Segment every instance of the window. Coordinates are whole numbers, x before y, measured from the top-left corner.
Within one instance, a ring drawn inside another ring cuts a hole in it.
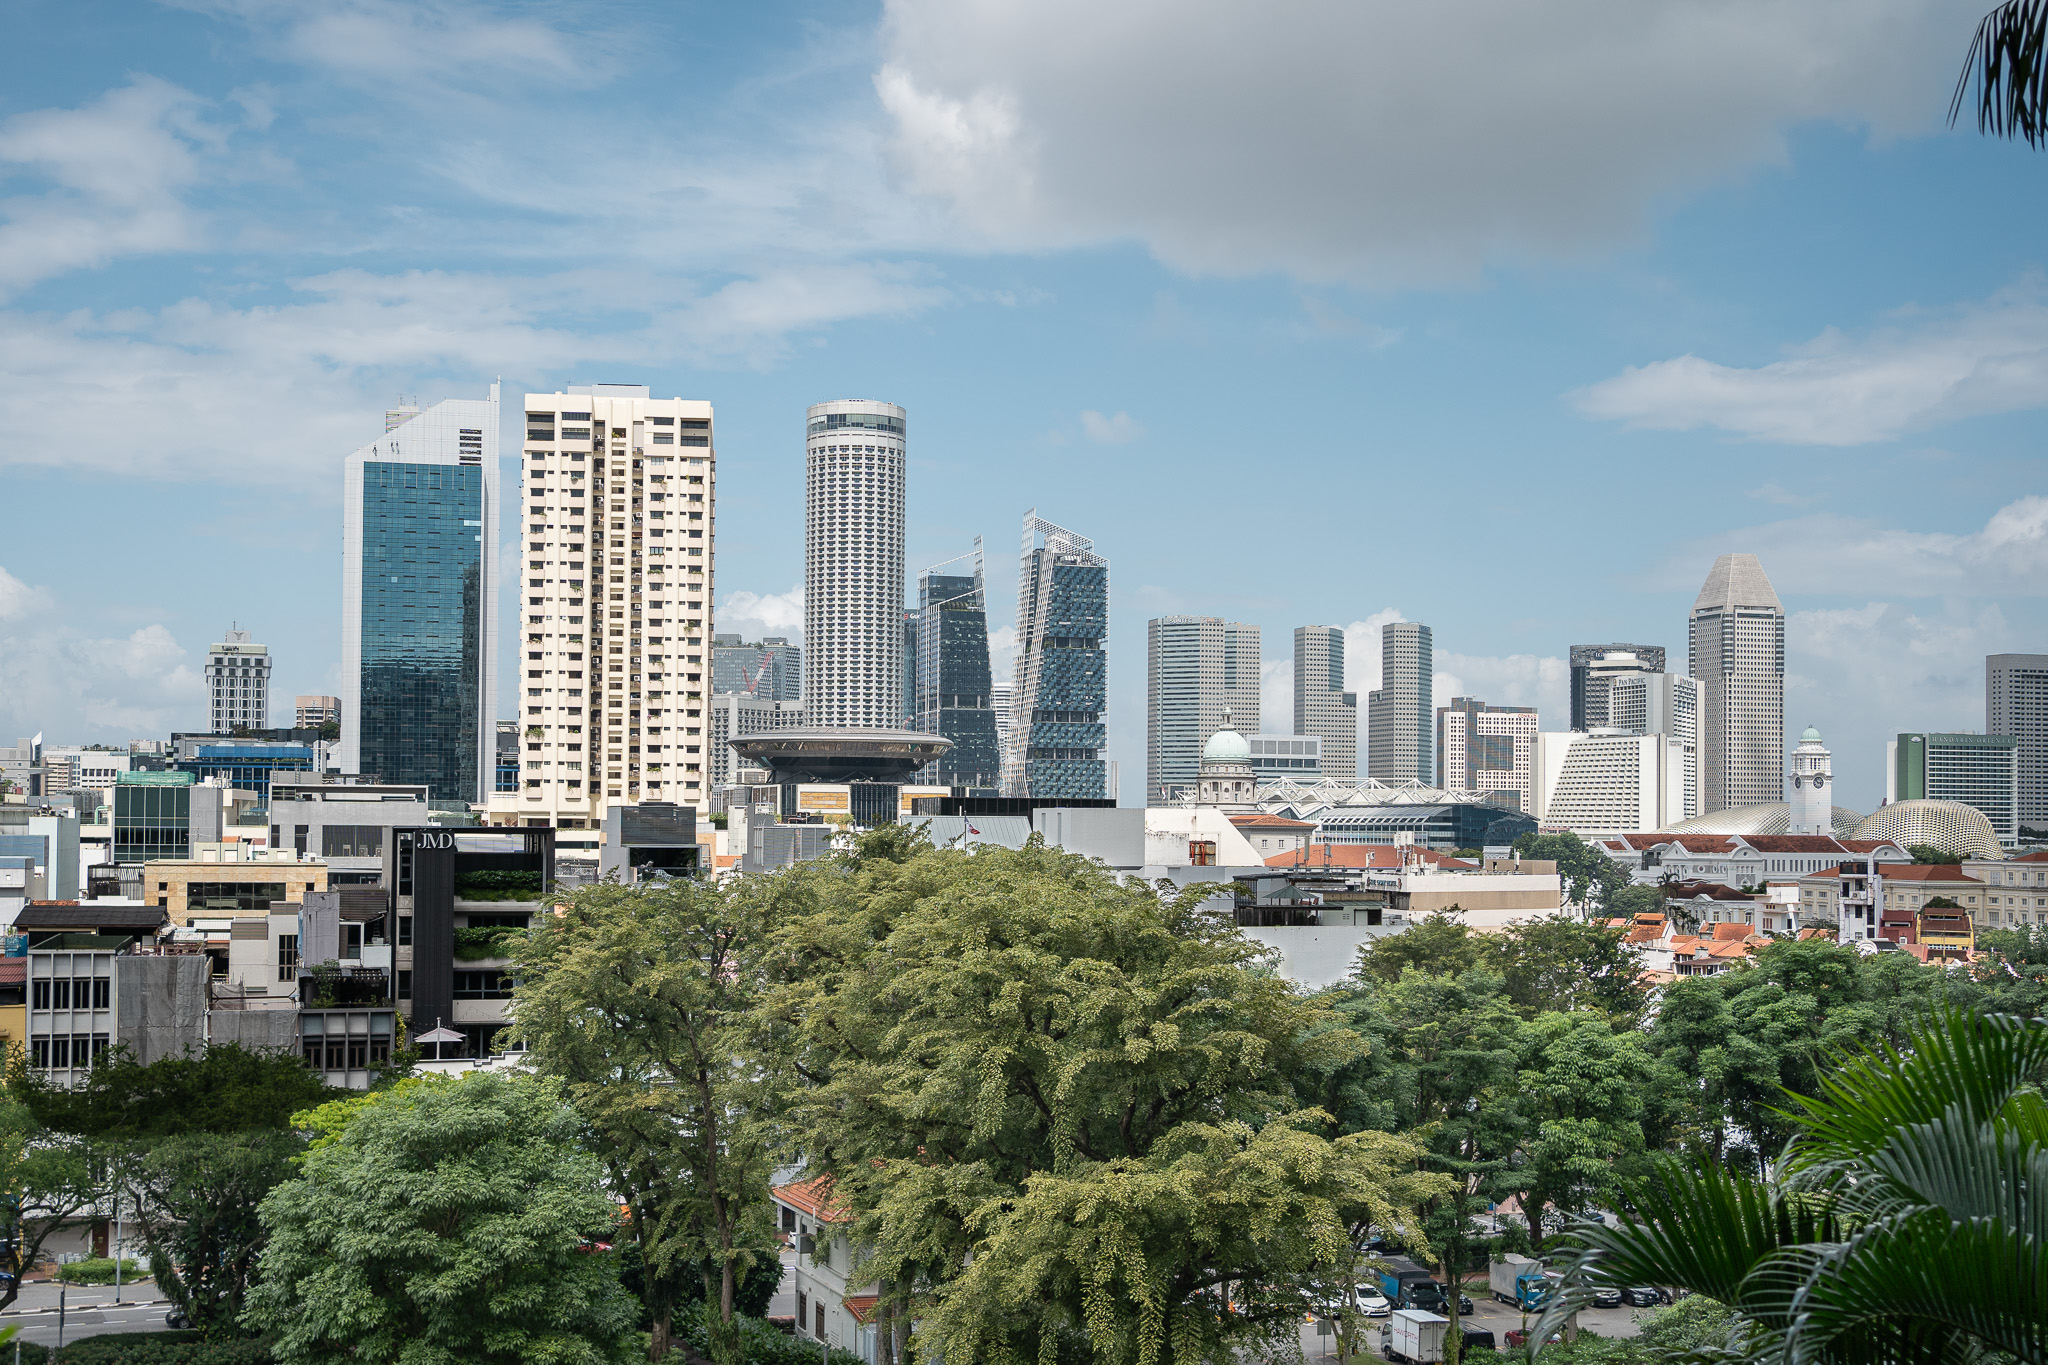
[[[397,919],[397,946],[411,946],[413,942],[413,917],[408,915],[399,915]]]
[[[373,825],[333,825],[324,827],[321,833],[322,857],[380,858],[383,851],[384,827]]]
[[[277,980],[282,981],[294,981],[299,957],[299,937],[295,934],[279,936],[277,954]]]
[[[459,971],[454,973],[453,999],[511,999],[513,980],[509,975],[494,971]]]
[[[1188,844],[1190,863],[1197,866],[1209,866],[1217,864],[1216,842],[1212,840],[1190,840]]]
[[[408,969],[401,969],[396,972],[397,982],[396,999],[412,999],[412,971]]]

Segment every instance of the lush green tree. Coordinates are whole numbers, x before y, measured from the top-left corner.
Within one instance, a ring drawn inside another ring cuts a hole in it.
[[[858,1276],[878,1280],[885,1304],[877,1358],[899,1358],[896,1326],[918,1320],[919,1352],[962,1359],[1031,1356],[1093,1346],[1098,1362],[1188,1359],[1292,1329],[1306,1299],[1301,1277],[1318,1260],[1347,1258],[1343,1219],[1368,1205],[1385,1227],[1404,1228],[1436,1182],[1414,1170],[1415,1144],[1377,1133],[1332,1141],[1329,1117],[1302,1104],[1295,1077],[1327,1074],[1362,1044],[1259,964],[1259,950],[1225,917],[1200,909],[1204,888],[1168,895],[1034,840],[1023,849],[933,850],[898,831],[868,836],[842,865],[805,865],[776,877],[778,986],[760,1012],[800,1090],[789,1121],[810,1170],[835,1178],[833,1198],[849,1210]],[[1257,1295],[1225,1295],[1228,1284],[1259,1285]]]
[[[74,1135],[53,1132],[41,1126],[27,1107],[10,1096],[0,1099],[0,1228],[15,1251],[16,1263],[3,1267],[9,1271],[36,1263],[50,1234],[101,1201],[108,1192],[102,1165],[88,1143]],[[11,1306],[19,1295],[20,1277],[10,1273],[0,1284],[0,1311]],[[26,1070],[15,1060],[11,1069]]]
[[[773,1236],[771,1129],[775,1096],[752,1060],[752,1010],[759,1000],[773,899],[751,878],[726,887],[676,879],[646,886],[595,885],[572,894],[554,916],[543,917],[514,952],[516,1035],[529,1044],[528,1063],[563,1082],[566,1095],[584,1120],[615,1192],[630,1207],[652,1327],[651,1359],[660,1359],[668,1349],[672,1315],[678,1302],[700,1301],[711,1316],[707,1339],[720,1365],[740,1365],[735,1299],[748,1280],[773,1282],[781,1271]],[[702,1278],[694,1294],[682,1282]]]
[[[160,1140],[122,1164],[126,1185],[157,1286],[195,1327],[211,1335],[235,1332],[266,1236],[257,1212],[264,1198],[291,1175],[291,1161],[304,1145],[294,1134],[259,1129],[240,1133],[193,1132]]]
[[[1664,911],[1665,892],[1661,886],[1632,884],[1618,887],[1609,892],[1604,907],[1605,913],[1612,917],[1631,917],[1640,913],[1655,913]]]
[[[1577,834],[1569,832],[1548,835],[1531,832],[1520,836],[1513,844],[1514,851],[1525,859],[1555,861],[1561,879],[1565,903],[1589,912],[1603,911],[1609,896],[1630,883],[1629,873],[1606,854],[1584,842]]]
[[[1496,1197],[1515,1196],[1521,1204],[1532,1245],[1541,1246],[1546,1238],[1543,1214],[1547,1206],[1571,1214],[1613,1202],[1618,1172],[1643,1159],[1646,1147],[1644,1128],[1656,1065],[1644,1038],[1633,1030],[1617,1030],[1604,1015],[1591,1011],[1542,1014],[1523,1029],[1517,1039],[1520,1053],[1512,1094],[1502,1100],[1517,1118],[1514,1148],[1503,1169],[1490,1182]]]
[[[1911,1030],[1903,1049],[1886,1044],[1836,1055],[1813,1093],[1786,1096],[1794,1137],[1760,1177],[1736,1173],[1716,1163],[1664,1157],[1629,1189],[1629,1214],[1619,1228],[1587,1227],[1575,1234],[1583,1248],[1538,1330],[1539,1335],[1584,1302],[1594,1284],[1655,1283],[1686,1288],[1728,1304],[1738,1320],[1728,1342],[1736,1359],[1827,1363],[1975,1361],[1995,1352],[2028,1363],[2048,1360],[2048,1251],[2042,1231],[2048,1227],[2048,1109],[2038,1085],[2048,1070],[2048,1022],[1977,1014],[1950,1005]]]
[[[1369,938],[1358,948],[1357,974],[1387,982],[1399,981],[1410,969],[1430,974],[1456,975],[1477,965],[1481,951],[1480,937],[1464,922],[1455,908],[1432,912],[1402,933]]]
[[[582,1123],[552,1080],[487,1072],[407,1084],[370,1095],[329,1125],[301,1162],[301,1178],[279,1185],[262,1204],[261,1219],[269,1237],[245,1318],[249,1325],[275,1333],[280,1365],[588,1365],[624,1360],[635,1315],[633,1302],[618,1281],[615,1257],[590,1253],[590,1243],[615,1236],[618,1212],[603,1189],[602,1166],[581,1144]]]
[[[1962,861],[1962,856],[1958,853],[1951,852],[1934,845],[1915,843],[1906,846],[1906,851],[1910,854],[1916,864],[1927,865],[1959,865]]]
[[[1593,1009],[1630,1024],[1640,1017],[1648,1003],[1648,990],[1641,980],[1641,952],[1628,941],[1626,931],[1561,916],[1515,922],[1502,930],[1480,935],[1480,965],[1501,975],[1510,1001],[1528,1013]]]
[[[55,1130],[104,1139],[145,1140],[196,1132],[230,1133],[262,1129],[283,1131],[294,1113],[318,1104],[332,1093],[295,1053],[249,1050],[233,1044],[216,1044],[188,1054],[141,1065],[123,1048],[114,1049],[97,1062],[81,1085],[68,1089],[54,1086],[27,1069],[8,1083],[41,1122]]]

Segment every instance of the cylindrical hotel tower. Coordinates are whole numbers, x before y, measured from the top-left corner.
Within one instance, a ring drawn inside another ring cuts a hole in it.
[[[806,551],[803,697],[807,726],[829,729],[898,729],[903,725],[905,453],[906,409],[888,402],[843,400],[812,405],[807,411]]]

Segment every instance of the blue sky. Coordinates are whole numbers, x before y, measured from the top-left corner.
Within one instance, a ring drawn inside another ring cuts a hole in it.
[[[1943,123],[1977,4],[1758,0],[1395,3],[1019,0],[853,6],[25,1],[12,9],[10,77],[0,103],[0,737],[118,741],[198,724],[205,645],[235,619],[276,652],[278,696],[337,690],[340,465],[398,393],[434,399],[582,382],[635,381],[718,407],[720,629],[789,627],[801,574],[801,409],[823,397],[888,397],[911,410],[910,562],[938,563],[986,536],[997,623],[1013,612],[1014,538],[1026,507],[1092,536],[1113,565],[1112,748],[1130,795],[1142,780],[1144,620],[1171,611],[1259,623],[1272,673],[1266,728],[1288,728],[1285,658],[1294,624],[1354,622],[1353,681],[1371,685],[1373,624],[1398,616],[1434,626],[1441,685],[1564,721],[1563,657],[1570,643],[1627,638],[1683,651],[1685,610],[1716,553],[1757,552],[1788,607],[1788,726],[1819,725],[1834,749],[1844,804],[1876,805],[1884,737],[1901,729],[1982,728],[1982,655],[2048,649],[2048,494],[2041,411],[2048,398],[2048,159]]]

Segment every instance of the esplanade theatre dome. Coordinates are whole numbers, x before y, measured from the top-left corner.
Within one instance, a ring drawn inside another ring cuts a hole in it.
[[[1990,820],[1979,810],[1959,802],[1928,799],[1908,799],[1885,806],[1858,824],[1852,837],[1868,840],[1888,840],[1904,847],[1916,844],[1930,845],[1950,854],[1999,860],[2006,857]]]
[[[1728,808],[1664,826],[1659,833],[1688,833],[1733,836],[1785,835],[1790,826],[1790,805],[1786,802],[1769,802]],[[1830,806],[1830,832],[1837,838],[1849,838],[1865,818],[1860,812],[1838,806]]]

